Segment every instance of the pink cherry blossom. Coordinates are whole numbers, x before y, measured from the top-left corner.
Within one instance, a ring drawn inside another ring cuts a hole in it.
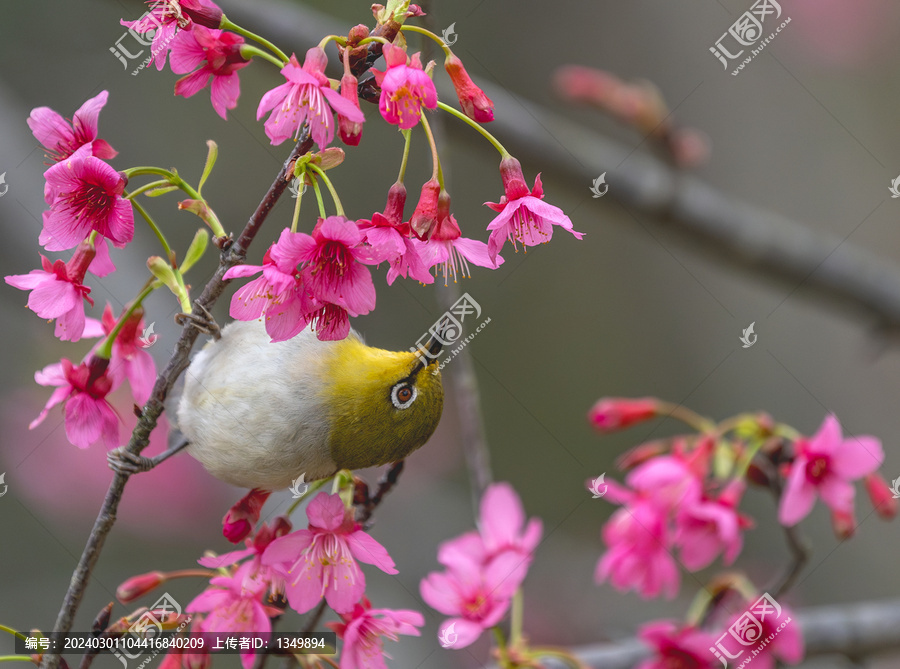
[[[581,240],[584,234],[573,230],[573,224],[560,208],[543,202],[543,190],[539,174],[536,178],[534,188],[529,193],[520,164],[514,157],[502,160],[500,170],[504,185],[505,193],[499,203],[486,202],[485,205],[499,213],[487,227],[492,233],[489,238],[488,246],[491,257],[495,258],[508,238],[517,250],[516,242],[520,242],[526,246],[533,246],[551,241],[554,225],[571,232],[577,239]]]
[[[67,158],[84,145],[91,144],[91,154],[98,158],[107,160],[115,157],[118,153],[104,140],[98,138],[98,120],[100,112],[107,102],[108,92],[104,90],[94,97],[86,101],[74,114],[71,123],[55,111],[47,107],[39,107],[32,110],[27,122],[35,137],[48,152],[48,156],[56,163]]]
[[[88,242],[83,242],[68,263],[58,260],[52,263],[41,254],[42,269],[36,269],[25,275],[12,275],[4,277],[7,283],[22,290],[30,290],[27,306],[41,318],[56,319],[55,335],[64,341],[78,341],[84,333],[85,327],[84,300],[93,306],[93,300],[89,296],[91,289],[83,284],[85,274],[95,255],[95,247]]]
[[[690,571],[696,571],[710,565],[721,551],[725,565],[732,564],[742,549],[743,539],[741,531],[752,524],[749,520],[741,516],[736,510],[745,487],[743,480],[735,480],[730,483],[718,498],[691,499],[679,507],[676,517],[677,531],[675,542],[679,547],[682,565]]]
[[[94,259],[88,267],[89,272],[98,277],[104,277],[115,271],[116,268],[111,259],[109,247],[109,241],[100,235],[96,235],[94,242],[95,255]],[[59,251],[66,250],[65,246],[58,243],[44,228],[40,231],[38,242],[42,246],[48,251]],[[50,213],[49,211],[43,211],[43,219],[45,222]]]
[[[283,516],[279,516],[274,519],[271,526],[263,523],[252,539],[248,537],[245,541],[246,548],[233,551],[214,556],[207,555],[199,559],[198,563],[202,566],[214,569],[218,569],[231,566],[243,561],[242,567],[247,567],[244,572],[245,582],[244,587],[256,587],[250,584],[250,580],[268,583],[271,590],[279,592],[283,591],[283,578],[275,572],[272,567],[262,564],[262,555],[273,540],[289,533],[291,529],[290,520]]]
[[[192,600],[184,609],[189,613],[201,613],[205,614],[200,623],[193,628],[193,632],[261,635],[272,632],[270,616],[281,612],[271,607],[266,607],[261,601],[267,587],[266,583],[245,578],[249,565],[244,565],[229,576],[215,576],[210,581],[210,587]],[[256,655],[254,650],[247,650],[240,653],[243,669],[252,669],[255,663]],[[254,586],[248,588],[248,583]]]
[[[145,350],[152,342],[144,344],[141,338],[144,331],[143,308],[137,308],[122,327],[113,344],[109,370],[109,375],[113,382],[113,388],[119,387],[125,380],[129,382],[135,402],[142,406],[148,401],[157,376],[155,363],[151,355]],[[108,302],[102,316],[100,331],[96,332],[96,336],[105,336],[112,332],[117,322],[111,306]]]
[[[439,199],[438,216],[437,221],[427,242],[412,240],[413,245],[427,268],[440,267],[445,279],[445,287],[451,277],[456,282],[458,277],[470,277],[469,262],[479,266],[495,269],[505,261],[501,256],[490,257],[486,243],[462,237],[460,229],[454,217],[446,208],[442,207]]]
[[[158,71],[162,71],[165,66],[168,53],[176,39],[190,30],[196,24],[207,28],[218,29],[221,22],[223,12],[217,5],[209,0],[180,0],[176,2],[169,0],[147,0],[150,9],[146,16],[134,21],[120,20],[121,25],[132,29],[139,34],[154,33],[151,45],[151,62],[155,64]]]
[[[263,565],[271,565],[285,580],[285,589],[288,601],[298,613],[304,613],[312,609],[324,597],[330,607],[339,613],[350,613],[365,591],[365,578],[356,560],[376,566],[389,575],[398,573],[392,560],[383,546],[363,531],[347,510],[338,494],[331,495],[321,492],[307,505],[308,529],[302,529],[274,540],[264,552],[262,559]]]
[[[709,650],[715,643],[714,637],[708,633],[690,626],[682,626],[672,621],[656,621],[643,626],[637,636],[654,651],[654,656],[638,665],[637,669],[719,669],[719,662]]]
[[[398,125],[402,129],[410,129],[419,122],[422,107],[434,110],[437,106],[437,93],[433,82],[422,68],[421,61],[418,53],[413,55],[408,62],[406,53],[402,48],[392,45],[384,45],[383,52],[387,67],[385,71],[373,70],[377,84],[382,88],[379,103],[379,110],[385,120],[394,125]]]
[[[403,212],[407,193],[404,185],[398,181],[389,188],[387,203],[383,213],[375,213],[371,220],[358,220],[357,225],[365,240],[372,248],[379,260],[387,260],[390,264],[387,276],[387,282],[390,286],[398,277],[410,277],[425,284],[430,284],[435,281],[423,263],[411,238],[411,230],[409,224],[403,222]]]
[[[410,610],[373,609],[368,599],[363,598],[361,602],[357,603],[350,614],[342,614],[342,622],[330,622],[325,625],[336,632],[338,637],[344,641],[340,663],[341,669],[388,669],[383,657],[388,657],[383,650],[383,637],[397,642],[399,634],[419,636],[421,632],[416,628],[424,625],[424,619],[421,613]]]
[[[223,536],[232,543],[237,543],[243,540],[252,533],[254,527],[259,520],[261,511],[271,492],[254,488],[232,506],[223,518]]]
[[[641,597],[647,599],[656,597],[662,594],[671,599],[677,594],[681,577],[671,552],[673,536],[668,524],[666,512],[651,502],[641,501],[617,510],[604,526],[602,534],[608,549],[598,563],[595,573],[595,582],[602,583],[608,580],[619,591],[636,590]]]
[[[61,402],[65,404],[65,429],[68,440],[78,448],[86,448],[101,439],[107,449],[117,447],[119,438],[118,415],[105,398],[112,388],[112,381],[107,374],[108,361],[94,357],[87,363],[82,363],[76,366],[66,358],[35,373],[35,380],[40,385],[57,386],[44,408],[37,418],[30,423],[29,430],[37,427],[46,417],[50,409]]]
[[[779,508],[779,522],[786,526],[794,526],[812,511],[817,494],[832,511],[852,516],[855,490],[851,482],[874,472],[885,459],[880,439],[867,435],[843,439],[840,423],[834,415],[829,415],[824,420],[818,432],[810,439],[802,438],[794,442],[795,458],[790,468]]]
[[[302,68],[294,54],[280,72],[288,81],[265,93],[260,102],[257,111],[257,120],[262,119],[266,112],[273,111],[265,123],[265,130],[273,145],[278,145],[292,136],[295,140],[304,121],[309,123],[310,135],[322,150],[333,140],[335,129],[333,110],[351,122],[363,123],[364,116],[360,109],[333,89],[324,73],[328,58],[321,47],[309,48]]]
[[[211,99],[214,109],[223,119],[227,119],[227,110],[236,108],[240,91],[238,70],[248,65],[250,61],[241,55],[240,49],[244,42],[243,38],[234,33],[222,30],[210,29],[197,25],[189,32],[183,34],[173,45],[170,60],[171,70],[177,74],[189,74],[176,82],[175,94],[190,98],[211,83]]]
[[[310,298],[302,283],[297,265],[300,260],[295,239],[302,233],[292,233],[286,228],[266,253],[261,266],[241,265],[230,268],[223,277],[227,279],[251,276],[262,271],[262,275],[240,288],[233,296],[230,307],[230,314],[234,319],[248,321],[264,317],[266,330],[273,342],[284,341],[293,337],[305,328],[310,320],[308,316],[317,306]]]
[[[456,641],[452,644],[453,648],[463,648],[473,644],[485,630],[499,623],[508,611],[512,598],[527,574],[527,561],[515,551],[504,551],[482,566],[466,560],[459,560],[448,571],[431,573],[420,582],[420,593],[425,602],[434,609],[451,617],[440,624],[440,637],[453,639],[452,634],[456,634]]]
[[[46,182],[45,197],[51,209],[44,218],[44,229],[60,249],[72,248],[86,238],[94,230],[117,246],[122,247],[133,239],[134,223],[131,203],[123,197],[125,179],[109,165],[91,154],[91,147],[85,144],[68,158],[50,167],[45,173]]]
[[[291,240],[298,261],[304,264],[303,275],[307,280],[307,287],[314,300],[320,303],[329,303],[343,307],[354,316],[368,313],[375,307],[376,295],[370,269],[362,263],[374,264],[381,260],[370,249],[363,246],[363,236],[356,224],[342,216],[332,216],[318,221],[310,236],[299,232]]]

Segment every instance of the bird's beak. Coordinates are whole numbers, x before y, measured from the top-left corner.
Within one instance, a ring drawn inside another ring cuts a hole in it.
[[[441,351],[443,346],[443,342],[439,340],[436,336],[432,335],[425,344],[424,348],[427,353],[420,350],[417,353],[416,363],[413,370],[413,374],[417,373],[428,366],[437,362],[437,358]]]

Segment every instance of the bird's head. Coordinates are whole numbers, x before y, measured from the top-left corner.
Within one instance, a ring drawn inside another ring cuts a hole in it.
[[[370,347],[352,334],[337,345],[323,371],[329,377],[323,386],[324,401],[331,429],[329,447],[332,459],[340,468],[355,469],[380,465],[401,460],[426,442],[437,427],[443,409],[443,387],[436,359],[429,363],[412,352],[393,352]],[[437,353],[438,348],[431,347],[432,353]]]

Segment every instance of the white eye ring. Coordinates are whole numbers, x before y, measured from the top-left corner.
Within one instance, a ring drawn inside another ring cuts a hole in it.
[[[397,384],[392,388],[391,395],[391,400],[394,407],[401,410],[409,407],[414,402],[417,397],[417,389],[414,385],[410,385],[406,380]],[[411,390],[411,397],[404,402],[400,400],[399,395],[400,391],[406,389]]]

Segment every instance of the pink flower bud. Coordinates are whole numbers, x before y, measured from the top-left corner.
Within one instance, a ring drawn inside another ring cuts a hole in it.
[[[657,415],[657,404],[655,398],[641,398],[637,399],[619,398],[601,398],[588,413],[589,419],[596,429],[602,432],[609,432],[624,428],[651,419]]]
[[[251,534],[255,525],[259,520],[261,509],[271,492],[253,489],[229,510],[223,519],[223,535],[232,543],[238,543]]]
[[[832,509],[831,514],[832,525],[837,538],[841,540],[848,539],[854,535],[856,526],[856,519],[852,507],[850,511],[839,511]]]
[[[419,240],[425,241],[429,239],[432,231],[438,220],[438,207],[441,188],[436,178],[432,178],[422,186],[420,198],[418,203],[409,222],[413,232]]]
[[[494,120],[493,103],[482,90],[476,85],[468,74],[460,59],[452,54],[445,59],[445,68],[453,83],[463,112],[470,118],[479,122],[490,122]]]
[[[898,500],[894,495],[893,491],[879,474],[876,472],[866,476],[864,480],[865,488],[876,512],[882,518],[886,520],[892,519],[897,515],[898,505]]]
[[[119,586],[116,591],[116,597],[123,604],[127,604],[137,599],[150,592],[167,581],[166,575],[159,571],[154,571],[147,573],[135,576],[128,579]]]
[[[202,3],[197,0],[183,0],[179,3],[181,13],[189,18],[195,23],[211,29],[219,29],[222,21],[223,11],[212,3]]]
[[[361,138],[363,121],[354,121],[339,113],[338,120],[339,136],[344,143],[350,146],[357,146]],[[357,90],[358,82],[356,77],[349,72],[344,74],[341,80],[340,95],[353,105],[361,113]]]

